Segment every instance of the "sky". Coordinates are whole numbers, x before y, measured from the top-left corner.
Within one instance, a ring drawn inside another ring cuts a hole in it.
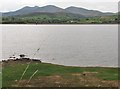
[[[5,12],[14,11],[22,8],[26,6],[32,6],[30,7],[38,6],[40,7],[48,5],[54,5],[59,7],[64,8],[71,6],[73,6],[85,8],[91,10],[98,10],[104,12],[117,12],[118,10],[118,4],[119,0],[0,0],[0,12]]]

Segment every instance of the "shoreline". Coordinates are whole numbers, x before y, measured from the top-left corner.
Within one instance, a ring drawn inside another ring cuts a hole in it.
[[[116,67],[118,66],[80,66],[74,65],[76,66],[68,65],[61,64],[55,63],[45,62],[41,62],[45,64],[49,64],[56,65],[66,67],[75,67],[79,68],[77,67],[84,68],[116,68],[114,69],[118,68],[119,70],[120,66]],[[4,60],[0,61],[1,66],[3,62],[2,61]],[[7,61],[7,60],[6,59],[6,61]]]
[[[92,25],[90,26],[94,25],[92,26],[97,25],[105,25],[103,26],[112,25],[110,26],[114,25],[118,25],[117,26],[120,24],[0,24],[0,26],[8,26],[6,25],[11,26],[15,26],[13,25],[18,26],[23,26],[21,25],[26,26],[47,26],[45,25],[50,26],[77,26],[75,25],[80,26]]]

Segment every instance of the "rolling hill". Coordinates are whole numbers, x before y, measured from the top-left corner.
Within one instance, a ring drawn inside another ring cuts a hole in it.
[[[11,12],[3,13],[3,16],[11,16],[20,15],[24,15],[34,13],[60,13],[60,12],[64,13],[68,13],[80,15],[87,17],[99,16],[112,15],[115,13],[105,13],[98,11],[94,10],[90,10],[78,7],[73,7],[73,6],[63,9],[59,7],[52,5],[46,5],[48,6],[38,7],[39,6],[29,7],[27,6],[20,9],[16,11]]]
[[[96,10],[90,10],[83,8],[71,6],[64,9],[53,5],[49,5],[41,7],[36,6],[32,7],[27,6],[20,9],[12,12],[2,13],[2,23],[5,24],[96,24],[94,23],[99,24],[118,24],[116,23],[120,22],[118,17],[117,14],[118,13],[112,13],[108,12],[104,13]]]
[[[90,10],[82,8],[76,7],[70,6],[72,7],[69,7],[65,9],[66,11],[71,13],[85,15],[83,16],[89,17],[100,16],[113,15],[114,13],[107,12],[105,13],[95,10]]]

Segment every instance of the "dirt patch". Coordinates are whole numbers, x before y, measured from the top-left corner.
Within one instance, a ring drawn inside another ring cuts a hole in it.
[[[83,74],[78,73],[74,73],[71,75],[76,76],[81,76]]]
[[[82,75],[87,76],[93,76],[97,74],[99,72],[83,72]]]
[[[29,81],[27,80],[21,80],[19,86],[30,87],[118,87],[118,81],[105,81],[104,79],[104,81],[94,77],[95,76],[89,76],[91,75],[87,76],[83,76],[82,74],[78,73],[73,73],[75,74],[70,74],[74,76],[68,79],[66,79],[59,75],[48,76],[44,77],[40,77],[36,79],[31,80],[28,84],[27,82]],[[16,86],[15,84],[14,86]],[[17,85],[17,82],[16,83]]]

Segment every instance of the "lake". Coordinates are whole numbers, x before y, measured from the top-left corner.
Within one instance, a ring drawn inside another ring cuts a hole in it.
[[[3,25],[2,28],[2,58],[5,59],[14,54],[17,55],[23,53],[29,56],[29,57],[40,58],[45,62],[63,65],[72,66],[95,66],[114,67],[118,66],[118,25]],[[39,52],[35,53],[39,47],[40,48]],[[33,54],[36,53],[34,57]]]

